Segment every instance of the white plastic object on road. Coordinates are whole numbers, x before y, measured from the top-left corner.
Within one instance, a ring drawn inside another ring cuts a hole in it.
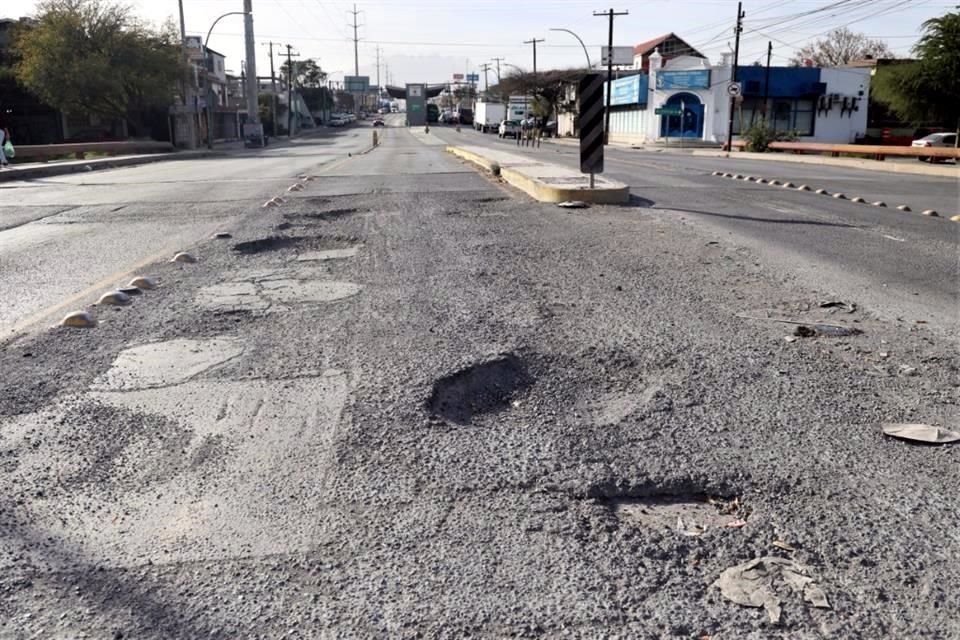
[[[882,432],[886,435],[896,438],[932,444],[945,444],[960,441],[960,433],[950,430],[925,424],[913,423],[881,423]]]

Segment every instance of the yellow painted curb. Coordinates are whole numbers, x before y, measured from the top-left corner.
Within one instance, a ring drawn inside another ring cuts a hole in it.
[[[460,158],[468,161],[492,173],[498,173],[503,180],[541,202],[557,203],[572,200],[601,204],[622,204],[629,201],[629,186],[592,189],[584,188],[566,188],[553,186],[524,174],[517,170],[501,167],[497,163],[479,155],[455,146],[449,146],[446,151]]]

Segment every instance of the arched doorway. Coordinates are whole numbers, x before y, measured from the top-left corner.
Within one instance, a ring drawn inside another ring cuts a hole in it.
[[[704,106],[696,95],[684,92],[671,95],[663,106],[680,111],[677,115],[661,115],[660,130],[661,137],[703,138],[704,124]]]

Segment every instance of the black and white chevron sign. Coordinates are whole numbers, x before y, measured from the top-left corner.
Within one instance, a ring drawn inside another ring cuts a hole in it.
[[[604,134],[603,130],[604,120],[604,82],[601,74],[588,74],[579,82],[579,114],[580,164],[582,173],[602,173],[604,169]]]

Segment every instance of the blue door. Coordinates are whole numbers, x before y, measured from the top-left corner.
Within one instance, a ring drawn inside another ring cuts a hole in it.
[[[678,93],[670,97],[663,106],[674,107],[681,110],[681,115],[661,115],[660,133],[661,137],[667,137],[702,138],[704,123],[704,106],[696,95],[688,93]]]

